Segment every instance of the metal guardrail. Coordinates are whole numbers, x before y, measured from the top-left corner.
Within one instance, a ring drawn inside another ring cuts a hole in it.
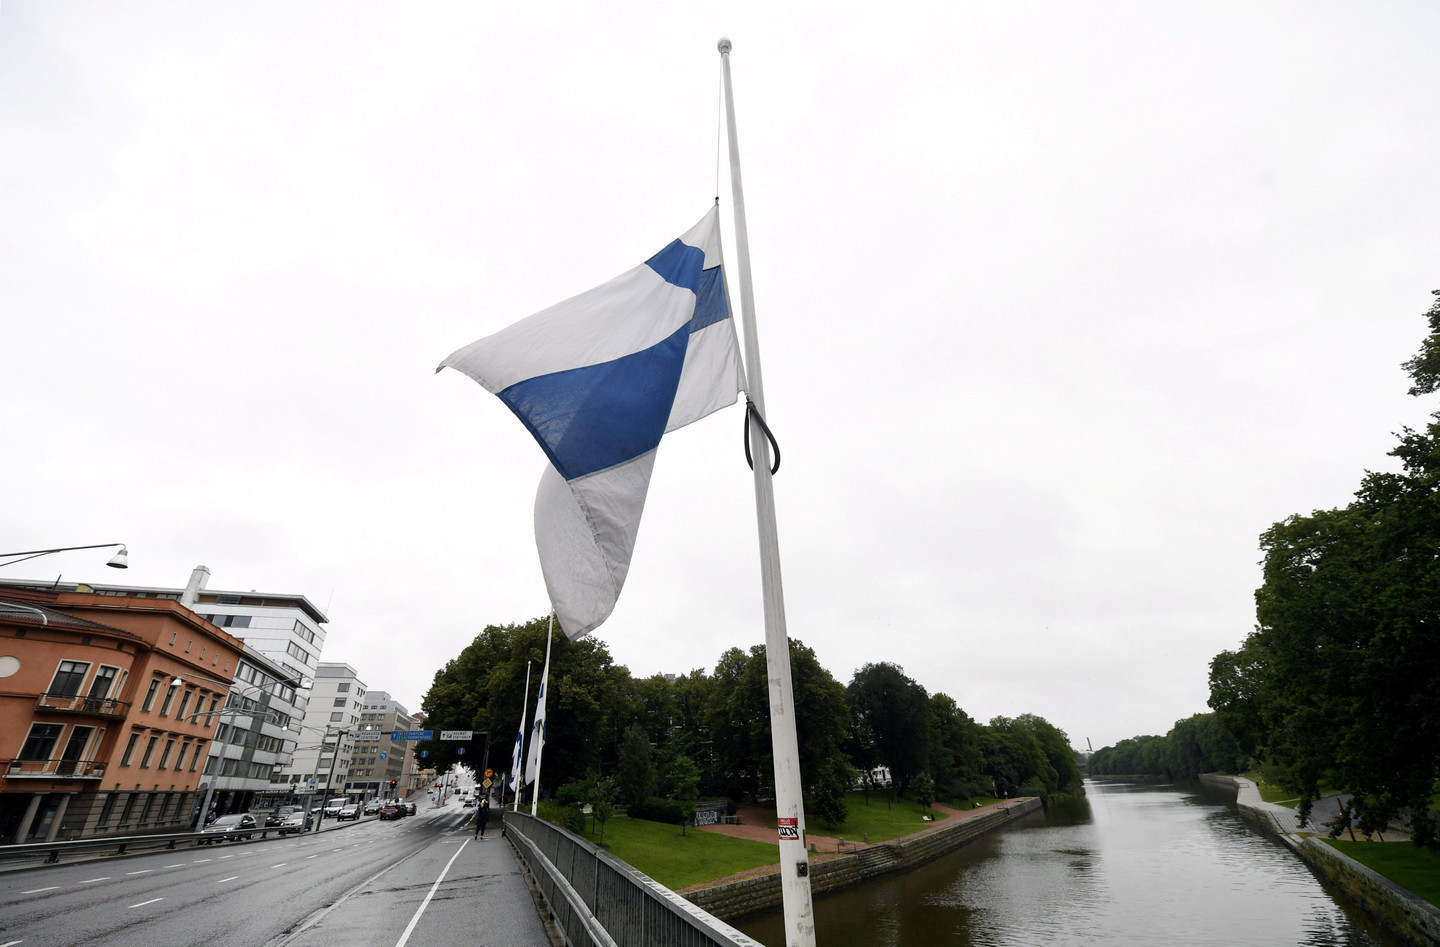
[[[120,855],[131,854],[126,849],[155,849],[174,850],[180,843],[188,841],[223,842],[234,838],[220,833],[196,832],[126,836],[108,836],[93,838],[9,844],[0,845],[0,863],[42,854],[47,855],[44,864],[58,863],[62,854],[105,854]],[[263,839],[272,833],[282,835],[278,826],[257,826],[235,835],[253,835]],[[290,834],[305,834],[292,830]]]
[[[92,714],[110,717],[124,717],[128,714],[130,702],[107,698],[42,694],[37,700],[37,709]]]
[[[763,946],[623,862],[563,828],[526,814],[507,811],[503,813],[504,829],[525,862],[570,947],[759,947]]]
[[[85,760],[67,760],[59,758],[42,760],[22,760],[16,759],[0,761],[0,774],[7,778],[71,779],[102,778],[107,764],[103,761]]]

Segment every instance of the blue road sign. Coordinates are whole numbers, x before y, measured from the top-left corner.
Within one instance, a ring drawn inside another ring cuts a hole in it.
[[[457,750],[458,755],[463,755],[465,752],[465,747],[461,747],[457,748]]]

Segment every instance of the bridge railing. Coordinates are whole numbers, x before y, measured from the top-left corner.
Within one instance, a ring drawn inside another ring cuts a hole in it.
[[[505,811],[504,828],[525,862],[561,931],[570,947],[757,947],[761,945],[593,844],[558,826],[523,813]]]

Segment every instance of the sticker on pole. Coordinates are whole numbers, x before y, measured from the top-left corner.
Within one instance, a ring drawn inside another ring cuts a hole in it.
[[[791,817],[777,818],[778,836],[780,841],[800,841],[798,823],[798,819]]]

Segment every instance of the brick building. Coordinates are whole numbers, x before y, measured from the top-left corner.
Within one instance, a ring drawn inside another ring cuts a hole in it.
[[[0,843],[186,830],[191,822],[199,783],[216,726],[216,711],[224,703],[244,646],[238,640],[174,600],[6,587],[0,591]]]

